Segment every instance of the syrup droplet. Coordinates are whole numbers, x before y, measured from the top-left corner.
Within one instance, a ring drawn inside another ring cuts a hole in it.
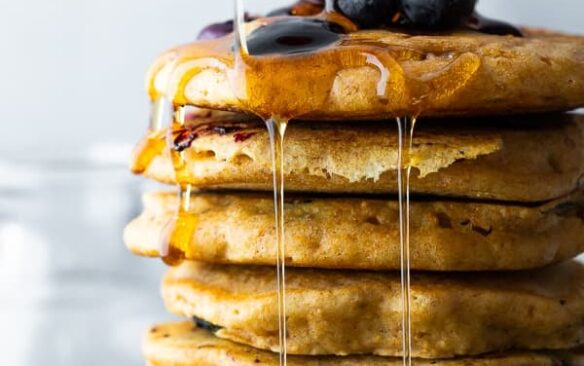
[[[140,174],[144,172],[155,158],[161,154],[165,146],[164,134],[162,129],[165,124],[165,121],[169,119],[170,103],[167,98],[161,97],[152,103],[150,121],[148,131],[146,136],[133,150],[130,161],[130,170],[136,174]]]
[[[166,226],[162,232],[160,240],[160,254],[163,261],[168,265],[174,266],[179,264],[189,257],[191,243],[198,223],[197,216],[190,213],[191,185],[181,185],[179,195],[179,206],[175,215]]]
[[[142,139],[132,152],[130,160],[130,170],[135,174],[143,174],[155,158],[161,155],[166,145],[164,132],[157,131],[159,132],[149,132],[146,137]]]

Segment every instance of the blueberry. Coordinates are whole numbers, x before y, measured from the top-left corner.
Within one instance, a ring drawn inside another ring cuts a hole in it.
[[[391,24],[391,20],[399,8],[399,0],[336,0],[336,8],[360,27],[363,28],[373,28]]]
[[[476,12],[466,20],[466,26],[471,29],[480,32],[488,34],[497,35],[511,35],[519,37],[523,36],[522,31],[510,24],[500,21],[484,17]]]
[[[473,12],[478,0],[401,0],[402,4],[402,11],[405,18],[404,23],[408,25],[419,28],[436,29],[443,29],[457,26],[464,22]]]
[[[209,40],[219,38],[227,35],[234,31],[233,19],[228,21],[211,24],[202,29],[198,35],[196,40]],[[245,16],[245,22],[253,20],[257,18],[246,13]]]
[[[194,316],[193,319],[194,324],[199,328],[202,329],[206,330],[210,332],[215,333],[222,329],[222,327],[214,324],[198,317]]]

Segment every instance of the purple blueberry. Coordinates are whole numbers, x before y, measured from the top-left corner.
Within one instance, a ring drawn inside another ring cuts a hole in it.
[[[478,0],[401,0],[402,6],[401,10],[404,16],[404,24],[417,28],[432,29],[443,29],[457,26],[463,23],[467,18],[471,16]]]
[[[210,40],[220,38],[229,34],[233,32],[234,29],[233,20],[229,20],[224,22],[210,24],[201,30],[197,37],[197,40]],[[251,21],[257,18],[246,13],[245,16],[245,21]]]

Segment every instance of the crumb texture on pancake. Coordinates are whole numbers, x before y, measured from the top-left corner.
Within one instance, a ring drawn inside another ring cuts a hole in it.
[[[411,202],[411,267],[416,270],[451,271],[506,270],[537,268],[574,257],[584,251],[584,191],[537,207],[440,200]],[[338,268],[384,270],[400,268],[398,203],[379,199],[316,197],[301,195],[289,195],[285,205],[287,256],[287,265],[293,267]],[[215,263],[274,265],[276,261],[275,235],[272,197],[268,194],[224,193],[197,193],[192,195],[189,215],[196,217],[197,227],[194,231],[186,252],[186,259]],[[124,233],[124,242],[133,253],[146,256],[159,256],[159,239],[164,228],[177,212],[178,198],[175,192],[151,192],[144,195],[144,212],[128,225]]]
[[[394,31],[372,30],[351,33],[349,43],[358,45],[360,41],[384,51],[392,61],[389,67],[390,82],[387,86],[388,99],[378,98],[379,69],[371,66],[346,68],[337,73],[324,102],[304,116],[313,118],[331,118],[335,119],[397,117],[418,113],[427,116],[500,114],[570,110],[584,105],[584,37],[527,31],[526,38],[493,36],[471,32],[462,32],[444,35],[410,35]],[[152,66],[147,79],[150,96],[153,100],[170,89],[176,104],[190,104],[211,109],[246,110],[246,106],[236,97],[226,71],[233,57],[229,47],[217,54],[217,49],[204,42],[174,49],[163,55]],[[436,85],[421,107],[406,97],[419,82],[423,84],[436,75],[445,73],[449,68],[453,69],[453,76],[444,75],[445,81],[457,77],[461,83],[444,96],[436,92],[440,87]],[[296,94],[292,88],[299,84],[283,83],[272,87],[290,94]],[[456,65],[470,63],[476,66],[463,68],[468,75],[458,75]],[[173,56],[178,52],[182,58],[177,68]],[[295,76],[284,75],[287,81]],[[284,70],[295,70],[288,65]]]
[[[149,366],[279,366],[278,354],[255,349],[251,347],[221,339],[215,337],[207,331],[197,328],[190,322],[162,324],[151,327],[144,338],[143,347]],[[582,361],[579,352],[554,353],[550,352],[514,352],[505,354],[486,355],[481,357],[446,360],[433,360],[415,359],[415,365],[422,366],[539,366],[580,365],[576,360]],[[402,359],[380,357],[367,355],[340,357],[329,356],[321,357],[293,356],[291,354],[288,358],[288,365],[293,366],[402,366]]]
[[[423,358],[447,358],[514,349],[571,349],[584,342],[584,267],[576,262],[569,262],[538,271],[466,274],[414,274],[412,278],[412,326],[413,356]],[[399,275],[395,273],[332,271],[288,268],[287,273],[287,290],[288,352],[292,354],[315,355],[343,355],[369,353],[386,356],[399,356],[401,352],[401,304]],[[187,262],[170,270],[163,281],[162,291],[166,306],[171,312],[188,317],[195,316],[222,327],[217,336],[266,350],[278,351],[278,334],[276,282],[273,268],[211,265],[195,262]]]
[[[414,167],[411,182],[411,193],[501,200],[538,202],[558,198],[571,192],[584,182],[584,115],[534,115],[514,118],[502,117],[494,121],[487,119],[472,126],[464,121],[452,121],[451,126],[437,128],[435,121],[419,121],[417,129],[412,163]],[[395,193],[396,187],[397,138],[393,121],[388,127],[387,122],[353,124],[339,123],[310,123],[292,122],[288,128],[285,145],[285,175],[286,187],[288,191],[386,193]],[[271,190],[272,182],[269,140],[264,127],[252,124],[244,132],[252,134],[244,141],[237,141],[233,133],[208,135],[197,138],[185,152],[187,178],[190,183],[201,188],[233,188],[258,190]],[[147,177],[166,183],[175,183],[173,166],[167,155],[160,151],[142,173]]]

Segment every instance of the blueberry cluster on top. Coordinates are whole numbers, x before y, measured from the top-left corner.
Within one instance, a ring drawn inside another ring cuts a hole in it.
[[[437,31],[458,28],[464,28],[490,34],[522,36],[521,31],[509,24],[480,16],[475,11],[478,0],[333,0],[335,10],[348,18],[361,29],[370,29],[396,27],[425,31]],[[270,12],[267,16],[280,16],[284,15],[303,16],[316,15],[324,9],[325,0],[299,0],[293,5]],[[230,33],[233,29],[233,21],[219,23],[208,26],[201,32],[199,39],[217,38]],[[246,16],[246,21],[254,18]]]
[[[406,26],[419,29],[445,29],[455,27],[464,23],[473,13],[478,0],[335,0],[335,8],[353,21],[361,28],[375,28],[395,25]],[[302,0],[301,2],[313,2],[316,0]]]

